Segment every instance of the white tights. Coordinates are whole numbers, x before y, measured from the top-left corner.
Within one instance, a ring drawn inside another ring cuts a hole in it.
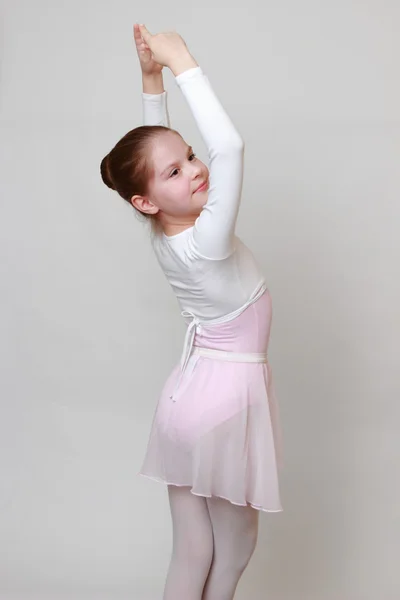
[[[255,549],[258,531],[258,511],[250,507],[236,506],[226,500],[214,497],[208,498],[193,495],[188,487],[168,486],[169,497],[173,529],[173,550],[164,592],[163,600],[232,600],[239,580]]]

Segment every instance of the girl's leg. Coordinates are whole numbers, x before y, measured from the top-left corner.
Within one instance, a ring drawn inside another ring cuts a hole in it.
[[[232,600],[239,580],[247,565],[254,551],[257,541],[259,511],[251,507],[236,506],[223,499],[214,497],[206,498],[212,523],[214,543],[214,557],[208,578],[203,593],[202,600]]]
[[[168,489],[173,529],[173,546],[172,555],[164,592],[163,600],[201,600],[204,585],[208,575],[213,555],[213,539],[212,528],[206,498],[193,495],[188,487],[180,487],[169,485]]]

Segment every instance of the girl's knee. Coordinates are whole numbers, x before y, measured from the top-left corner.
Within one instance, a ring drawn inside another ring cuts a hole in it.
[[[234,566],[239,572],[243,572],[247,566],[251,558],[254,553],[257,543],[258,535],[258,527],[254,525],[248,528],[242,535],[238,542],[237,547],[238,551],[234,555],[234,561],[233,559]]]
[[[258,532],[258,528],[254,525],[243,529],[232,540],[231,536],[229,546],[223,543],[218,550],[216,560],[219,569],[230,577],[239,578],[248,565],[257,545]]]
[[[212,534],[203,533],[203,534],[200,538],[194,537],[192,538],[184,550],[185,556],[185,561],[189,564],[199,567],[203,567],[208,570],[212,562],[213,554],[213,543]]]
[[[249,507],[245,507],[242,511],[238,520],[237,535],[239,545],[243,547],[245,551],[252,554],[257,543],[259,523],[259,513],[256,509]]]
[[[184,563],[191,572],[192,569],[208,571],[211,565],[213,557],[213,539],[211,527],[209,528],[204,526],[201,531],[197,528],[189,529],[184,536],[177,536],[174,541],[173,553],[182,565]]]
[[[217,498],[208,499],[208,504],[212,522],[214,535],[214,541],[215,561],[218,569],[226,573],[242,573],[249,562],[256,548],[258,533],[259,514],[257,510],[249,506],[245,507],[234,505],[225,500]]]

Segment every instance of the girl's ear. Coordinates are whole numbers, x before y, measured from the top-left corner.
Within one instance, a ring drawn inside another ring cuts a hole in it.
[[[146,196],[134,195],[130,200],[131,205],[141,212],[147,214],[157,214],[160,209],[151,202],[150,202]]]

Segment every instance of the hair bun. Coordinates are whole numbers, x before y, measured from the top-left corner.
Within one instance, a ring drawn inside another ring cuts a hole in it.
[[[109,154],[105,157],[104,157],[101,163],[100,169],[101,175],[103,181],[110,189],[115,190],[116,190],[113,181],[110,170],[109,158]]]

